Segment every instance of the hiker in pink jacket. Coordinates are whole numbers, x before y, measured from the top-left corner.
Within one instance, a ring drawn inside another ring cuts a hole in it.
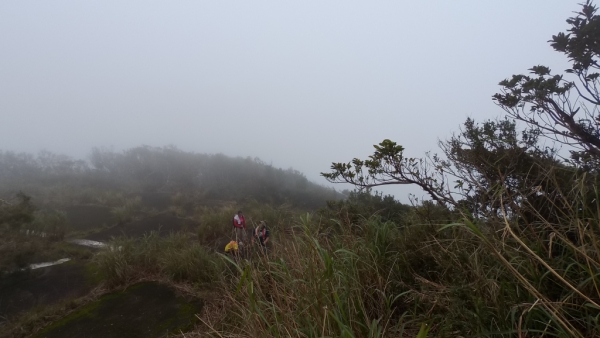
[[[238,212],[233,218],[233,226],[235,231],[236,241],[246,241],[247,232],[245,219],[243,215],[242,211],[238,211]]]

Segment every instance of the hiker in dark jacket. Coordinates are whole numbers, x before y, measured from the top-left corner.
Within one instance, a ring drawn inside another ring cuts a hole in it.
[[[253,241],[256,240],[262,247],[266,247],[267,242],[268,243],[270,236],[269,230],[267,229],[265,221],[261,221],[259,225],[259,226],[254,229],[252,234],[253,236]]]

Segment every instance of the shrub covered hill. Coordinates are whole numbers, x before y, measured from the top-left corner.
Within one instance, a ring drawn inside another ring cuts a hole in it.
[[[338,199],[342,196],[334,190],[311,182],[301,173],[292,169],[278,169],[255,158],[234,158],[219,154],[214,155],[185,152],[172,147],[158,148],[143,146],[121,152],[99,149],[93,149],[89,162],[78,160],[44,151],[35,156],[30,154],[0,151],[0,195],[14,195],[18,190],[32,196],[35,203],[42,203],[53,207],[79,203],[92,203],[108,191],[131,195],[160,194],[186,201],[182,204],[228,202],[239,203],[250,200],[274,205],[289,204],[301,209],[314,209],[324,205],[325,201]]]

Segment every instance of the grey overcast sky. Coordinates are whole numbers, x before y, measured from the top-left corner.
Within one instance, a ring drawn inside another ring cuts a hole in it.
[[[566,60],[547,44],[552,35],[567,28],[565,21],[583,0],[307,1],[45,1],[5,0],[0,2],[0,150],[35,152],[44,149],[84,159],[95,145],[121,150],[140,145],[162,146],[173,145],[188,151],[257,157],[280,168],[294,167],[315,182],[325,183],[318,173],[327,170],[332,162],[370,155],[373,145],[387,137],[405,146],[407,154],[414,157],[437,148],[437,140],[447,138],[469,116],[480,120],[503,115],[491,100],[499,81],[541,63],[558,71],[567,68]],[[392,191],[402,200],[409,188],[402,187]]]

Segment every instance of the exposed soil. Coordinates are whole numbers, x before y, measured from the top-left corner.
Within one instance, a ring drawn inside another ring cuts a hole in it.
[[[71,261],[66,263],[32,270],[19,271],[0,277],[0,322],[7,318],[11,318],[20,313],[31,309],[37,306],[52,304],[64,299],[80,297],[86,294],[93,288],[94,284],[93,279],[89,277],[89,273],[82,261]]]
[[[115,224],[109,207],[94,205],[73,205],[65,208],[66,215],[70,229],[78,231],[85,231]]]
[[[110,240],[111,237],[116,237],[124,235],[130,237],[141,237],[145,234],[154,231],[158,232],[161,236],[165,236],[172,232],[187,231],[193,231],[199,225],[195,222],[190,220],[179,218],[169,213],[162,213],[157,215],[125,224],[116,226],[90,235],[85,239],[104,242]]]
[[[144,282],[132,286],[126,290],[107,294],[51,325],[34,337],[41,338],[56,338],[69,337],[73,338],[84,337],[89,338],[112,337],[130,338],[145,337],[163,337],[171,333],[178,333],[190,329],[195,321],[195,314],[201,310],[202,304],[200,300],[190,301],[177,296],[172,289],[154,282]]]

